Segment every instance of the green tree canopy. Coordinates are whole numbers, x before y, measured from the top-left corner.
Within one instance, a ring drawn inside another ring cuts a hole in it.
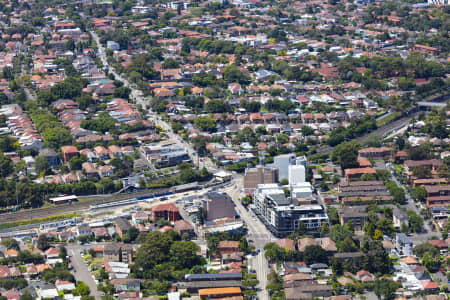
[[[344,142],[338,145],[334,150],[332,154],[332,161],[340,165],[343,170],[349,168],[359,167],[357,160],[358,155],[358,151],[361,147],[357,141],[350,141],[348,142]]]

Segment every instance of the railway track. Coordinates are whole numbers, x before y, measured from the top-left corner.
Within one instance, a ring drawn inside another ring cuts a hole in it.
[[[54,205],[50,207],[34,209],[30,209],[22,210],[16,212],[10,213],[0,214],[0,224],[5,223],[29,219],[46,217],[59,214],[75,212],[79,212],[89,208],[90,205],[106,204],[107,203],[114,202],[122,200],[133,199],[136,197],[152,194],[167,192],[169,191],[169,188],[163,188],[165,189],[148,190],[135,193],[124,194],[116,195],[109,195],[104,197],[98,196],[92,197],[84,197],[85,198],[93,198],[88,200],[66,204]],[[82,197],[78,197],[82,199]]]

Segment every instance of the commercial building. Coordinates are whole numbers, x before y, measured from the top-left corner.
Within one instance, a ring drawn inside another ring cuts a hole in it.
[[[306,170],[305,166],[301,165],[289,165],[288,168],[288,176],[289,184],[295,184],[304,183],[306,180]]]
[[[328,218],[322,205],[299,205],[295,197],[290,198],[286,197],[283,189],[278,184],[264,184],[258,186],[254,193],[254,200],[256,212],[271,232],[278,237],[283,237],[298,230],[300,221],[304,224],[308,232],[313,233],[317,232],[323,222],[328,222]]]
[[[175,204],[171,203],[167,203],[169,204],[163,204],[156,206],[152,208],[152,216],[153,220],[156,220],[161,218],[167,220],[171,222],[174,222],[180,220],[180,216],[179,211]]]
[[[308,182],[301,182],[294,184],[290,184],[291,194],[292,199],[298,202],[299,203],[305,203],[305,201],[309,201],[309,203],[315,202],[315,200],[313,196],[313,190],[312,185]]]
[[[237,297],[241,296],[241,288],[239,287],[227,287],[223,288],[218,288],[200,289],[198,292],[200,299],[205,299],[222,298],[226,298]]]
[[[206,221],[212,221],[218,219],[228,218],[235,219],[235,206],[233,202],[229,196],[225,193],[211,192],[207,192],[202,200],[203,208],[206,213]]]
[[[278,183],[279,179],[279,170],[273,167],[257,166],[258,167],[246,169],[244,177],[244,192],[247,194],[252,194],[259,184],[267,184]]]
[[[303,166],[306,171],[307,164],[306,156],[302,156],[298,157],[294,154],[290,153],[292,154],[285,154],[274,157],[274,161],[272,165],[270,166],[277,168],[279,171],[279,180],[286,179],[290,180],[289,179],[289,166],[299,166],[299,165]]]
[[[185,149],[174,142],[168,141],[165,143],[161,143],[157,145],[146,145],[141,148],[141,150],[149,162],[154,163],[158,168],[165,167],[170,167],[185,162],[191,162],[191,158]]]

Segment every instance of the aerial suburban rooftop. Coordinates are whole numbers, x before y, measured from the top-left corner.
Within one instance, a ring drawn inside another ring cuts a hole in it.
[[[234,300],[365,299],[448,299],[450,278],[449,234],[450,198],[450,0],[292,0],[153,0],[44,0],[4,1],[0,5],[0,300],[63,299],[71,300],[210,299]]]

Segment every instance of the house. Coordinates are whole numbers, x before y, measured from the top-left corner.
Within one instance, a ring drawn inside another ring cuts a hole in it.
[[[337,252],[337,249],[336,244],[332,239],[328,237],[324,237],[319,239],[319,245],[330,255],[331,255]]]
[[[408,256],[412,255],[412,251],[413,245],[412,241],[410,240],[406,234],[402,233],[397,233],[395,237],[395,246],[398,252],[399,253],[404,256]]]
[[[59,295],[57,290],[54,285],[50,284],[46,284],[46,285],[39,286],[37,289],[37,293],[38,299],[57,299]]]
[[[288,238],[282,238],[284,239],[279,239],[275,242],[277,246],[283,249],[289,250],[291,251],[295,251],[295,245],[293,240]]]
[[[434,246],[439,248],[441,255],[446,255],[448,252],[449,244],[444,240],[429,240],[428,242]]]
[[[69,281],[56,280],[55,285],[56,289],[59,291],[71,291],[75,289],[76,289],[75,284]]]
[[[387,240],[383,240],[382,243],[382,245],[385,250],[388,254],[395,254],[395,247],[393,243],[391,241]]]
[[[111,153],[113,157],[122,158],[123,156],[123,152],[121,148],[119,146],[115,145],[110,145],[108,148],[109,152]]]
[[[174,230],[180,234],[180,236],[186,235],[190,238],[194,237],[195,235],[195,231],[193,226],[188,222],[184,220],[179,220],[174,223]]]
[[[124,278],[119,278],[117,279],[112,279],[109,283],[113,284],[116,292],[129,291],[140,291],[141,282],[142,281],[138,279]]]
[[[7,257],[18,257],[16,256],[20,253],[15,249],[6,249],[8,250],[4,251],[4,256]]]
[[[21,297],[20,292],[16,289],[12,289],[5,291],[1,293],[1,296],[5,297],[8,300],[17,300]]]
[[[424,292],[426,292],[426,293],[439,291],[439,284],[435,282],[429,281],[423,281],[425,282],[421,282],[421,283],[423,287]]]
[[[47,259],[58,258],[60,253],[60,251],[56,248],[52,247],[48,249],[44,252]]]
[[[22,272],[20,268],[16,266],[14,266],[9,268],[11,276],[11,277],[16,278],[16,277],[20,277],[22,276]]]
[[[332,296],[332,288],[325,284],[319,284],[316,282],[313,284],[307,284],[300,286],[289,288],[284,288],[285,296],[286,300],[294,300],[319,298],[328,297]]]
[[[307,247],[310,246],[316,246],[317,244],[318,243],[314,240],[316,239],[306,237],[298,240],[297,245],[298,251],[303,252],[304,252]]]
[[[48,269],[53,269],[51,268],[53,267],[48,264],[40,264],[36,266],[37,272],[39,274]]]
[[[126,234],[131,227],[131,225],[126,219],[122,218],[119,218],[115,220],[115,227],[116,231],[120,237],[121,239]]]
[[[132,220],[134,224],[145,223],[148,221],[148,216],[146,212],[140,211],[141,212],[137,212],[133,214],[132,215]]]
[[[239,242],[237,241],[220,241],[218,244],[217,248],[219,252],[221,255],[235,253],[235,252],[239,252]]]
[[[180,217],[178,208],[173,203],[169,203],[167,204],[163,204],[153,207],[152,208],[152,216],[153,220],[156,220],[161,218],[169,221],[174,222],[180,220]]]
[[[438,49],[433,47],[425,46],[426,45],[415,44],[412,48],[413,51],[417,51],[420,52],[424,54],[428,54],[433,56],[438,54]]]
[[[78,236],[90,236],[92,235],[92,231],[91,227],[87,224],[82,224],[78,226],[77,225],[76,232]]]
[[[25,266],[26,270],[25,274],[29,276],[33,276],[38,274],[38,271],[35,265],[33,264],[28,264]],[[0,271],[0,278],[2,278],[1,275],[1,268]]]
[[[104,177],[113,175],[114,173],[114,171],[112,167],[108,165],[106,165],[98,168],[98,172],[100,176],[100,177]]]
[[[63,156],[64,163],[68,163],[71,158],[74,157],[79,156],[79,152],[77,148],[74,146],[64,146],[60,148]]]
[[[375,276],[369,272],[365,270],[361,270],[357,272],[355,277],[360,281],[363,282],[374,282],[375,280]]]
[[[161,80],[177,80],[182,78],[182,76],[181,69],[164,69],[162,70],[161,71]]]
[[[50,167],[57,166],[61,163],[60,162],[57,152],[50,148],[44,148],[40,150],[39,155],[45,157]]]
[[[409,217],[407,213],[397,207],[394,207],[393,212],[393,223],[394,227],[398,229],[401,228],[402,224],[405,224],[407,227],[409,224]]]
[[[415,257],[411,256],[406,256],[408,257],[404,257],[399,260],[402,262],[403,262],[409,266],[416,266],[420,265],[420,264],[419,260]]]
[[[110,237],[110,235],[107,229],[108,228],[102,227],[96,227],[92,228],[92,233],[93,233],[96,240],[99,239],[109,239]],[[102,250],[103,252],[103,249]]]
[[[10,278],[11,276],[10,270],[9,270],[8,266],[1,265],[0,268],[0,278]]]
[[[99,160],[106,160],[110,159],[110,153],[105,147],[101,146],[96,146],[94,149],[94,151],[96,155]]]
[[[228,89],[232,94],[236,94],[241,95],[244,91],[244,90],[239,83],[231,83],[228,85]]]

